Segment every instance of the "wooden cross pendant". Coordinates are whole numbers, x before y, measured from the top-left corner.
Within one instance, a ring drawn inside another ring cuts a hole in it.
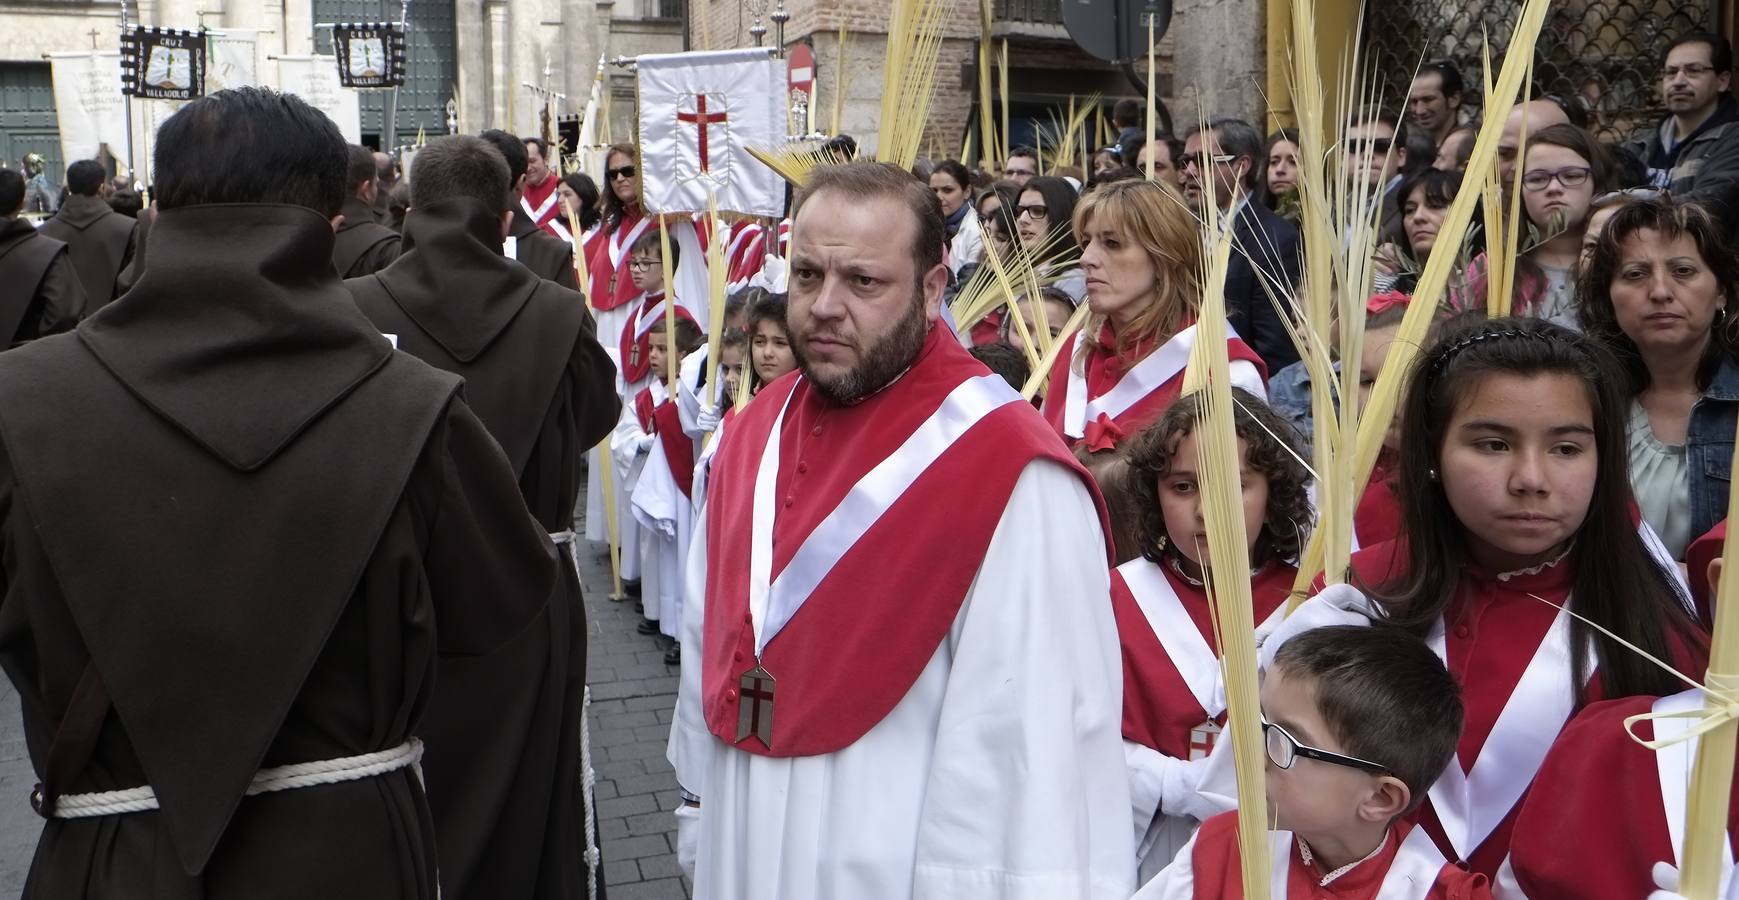
[[[739,687],[739,718],[736,742],[740,743],[751,736],[758,738],[766,749],[771,750],[772,724],[775,680],[760,664],[741,676]]]

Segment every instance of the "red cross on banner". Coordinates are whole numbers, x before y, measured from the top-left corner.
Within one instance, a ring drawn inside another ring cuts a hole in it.
[[[696,108],[693,112],[677,111],[677,119],[681,122],[697,124],[698,130],[698,144],[699,168],[701,172],[708,172],[710,167],[709,138],[710,126],[727,121],[727,112],[708,113],[707,94],[695,94]]]

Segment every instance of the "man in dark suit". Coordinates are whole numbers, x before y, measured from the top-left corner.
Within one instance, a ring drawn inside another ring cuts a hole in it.
[[[1255,127],[1239,119],[1227,117],[1213,119],[1205,129],[1195,128],[1187,134],[1180,166],[1184,197],[1199,217],[1204,212],[1206,179],[1213,178],[1213,192],[1223,221],[1229,221],[1235,239],[1225,287],[1228,320],[1239,336],[1262,357],[1270,375],[1300,358],[1276,304],[1290,313],[1292,294],[1301,274],[1301,241],[1298,229],[1269,210],[1253,193],[1263,142]]]
[[[43,224],[39,233],[67,244],[69,258],[85,294],[84,318],[92,315],[114,297],[117,278],[134,253],[135,221],[115,211],[100,195],[107,174],[96,160],[79,160],[68,167],[66,179],[69,196],[55,216]]]

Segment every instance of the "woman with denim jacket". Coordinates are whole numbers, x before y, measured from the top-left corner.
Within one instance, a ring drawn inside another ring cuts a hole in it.
[[[1689,542],[1725,517],[1739,408],[1739,367],[1733,302],[1739,289],[1739,259],[1725,245],[1723,234],[1708,213],[1695,204],[1658,199],[1630,203],[1613,214],[1590,254],[1581,280],[1579,317],[1586,334],[1610,347],[1625,363],[1631,377],[1630,466],[1633,489],[1642,514],[1680,560]]]

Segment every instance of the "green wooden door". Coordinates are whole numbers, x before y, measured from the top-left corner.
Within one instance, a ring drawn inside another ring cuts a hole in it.
[[[45,173],[57,190],[63,180],[66,162],[62,159],[49,63],[0,63],[0,159],[7,168],[22,169],[22,158],[29,153],[38,153],[47,160]]]

